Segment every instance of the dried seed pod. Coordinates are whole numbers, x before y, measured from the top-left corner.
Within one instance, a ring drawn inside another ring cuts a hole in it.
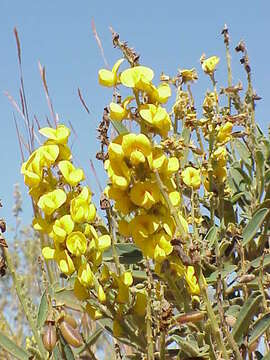
[[[45,331],[42,337],[42,339],[45,349],[50,352],[53,350],[56,344],[57,338],[55,325],[54,327],[51,322],[49,322],[45,329]]]
[[[6,230],[6,224],[4,220],[5,219],[0,219],[0,229],[2,232],[3,234]]]
[[[189,322],[195,323],[200,321],[204,319],[205,317],[205,313],[197,311],[196,311],[188,313],[179,315],[176,319],[176,320],[179,324],[183,324]]]
[[[83,343],[83,341],[78,329],[74,328],[68,323],[66,321],[62,321],[59,326],[61,333],[67,343],[72,346],[76,348],[81,346]]]
[[[247,283],[255,279],[257,277],[253,274],[244,274],[246,275],[242,275],[239,279],[239,281],[238,279],[239,283]]]
[[[225,319],[227,323],[230,327],[233,327],[236,321],[236,318],[234,316],[230,315],[227,315]]]
[[[75,319],[71,315],[67,314],[65,314],[64,317],[64,321],[65,321],[75,329],[75,327],[76,329],[78,325]]]

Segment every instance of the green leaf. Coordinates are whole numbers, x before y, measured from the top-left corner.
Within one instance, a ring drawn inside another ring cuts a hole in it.
[[[254,315],[258,312],[259,306],[260,303],[263,297],[261,293],[259,292],[253,292],[249,298],[247,300],[243,306],[239,313],[235,324],[232,331],[232,334],[235,340],[238,344],[240,344],[243,338],[243,337],[247,332],[250,325],[250,323]]]
[[[263,208],[264,209],[259,209],[253,216],[252,218],[244,229],[243,232],[243,246],[247,245],[255,236],[257,232],[263,223],[266,216],[268,215],[269,209]]]
[[[113,126],[118,133],[119,135],[124,134],[125,134],[129,133],[128,129],[125,127],[121,121],[110,120]]]
[[[259,339],[268,328],[269,330],[270,324],[270,313],[266,313],[268,314],[262,315],[264,316],[256,321],[252,330],[250,333],[249,341],[249,345],[253,344],[254,342],[255,341]]]
[[[79,349],[78,354],[80,354],[84,351],[89,347],[95,344],[98,339],[102,334],[104,330],[103,328],[98,328],[86,341],[84,345],[83,345],[81,349]]]
[[[62,356],[58,347],[59,346],[55,346],[53,350],[53,356],[54,360],[62,360]]]
[[[218,277],[219,273],[221,274],[221,278],[224,279],[233,272],[236,271],[237,267],[236,265],[229,264],[225,264],[223,269],[220,271],[221,270],[217,270],[210,275],[210,276],[206,278],[207,283],[211,283],[216,282]]]
[[[180,347],[180,351],[184,353],[186,355],[190,357],[201,357],[206,355],[208,351],[209,347],[207,345],[201,348],[199,348],[197,342],[191,339],[187,340],[188,339],[184,339],[177,335],[173,335],[172,338]]]
[[[12,355],[16,358],[20,360],[27,360],[31,357],[30,356],[24,349],[20,347],[7,337],[1,332],[0,333],[0,348],[2,347],[3,349]]]
[[[258,268],[261,264],[261,256],[257,258],[250,263],[250,265],[254,268]],[[269,254],[264,256],[263,267],[265,267],[269,265],[270,265],[270,256]]]
[[[211,227],[207,233],[204,239],[204,242],[207,242],[211,248],[214,246],[216,239],[218,231],[218,229],[215,225]]]
[[[127,264],[134,264],[140,262],[143,258],[142,252],[140,251],[136,245],[128,243],[118,243],[120,244],[115,244],[115,248],[117,253],[118,254],[120,263]],[[111,247],[103,253],[103,260],[106,261],[111,261],[113,260],[113,256],[112,247]]]
[[[46,291],[44,291],[42,296],[41,299],[38,311],[37,323],[37,327],[40,329],[42,327],[46,320],[48,313],[48,305]]]
[[[60,341],[62,346],[63,350],[66,360],[75,360],[75,358],[72,350],[70,346],[65,340],[61,333],[59,332]]]
[[[262,195],[263,194],[264,186],[265,167],[265,161],[263,153],[261,150],[257,150],[255,153],[256,167],[256,177],[258,196],[260,200]]]
[[[248,148],[243,142],[238,139],[235,139],[233,143],[234,143],[236,149],[241,159],[244,163],[250,167],[252,166],[251,154]]]
[[[260,360],[270,360],[270,352],[269,352]]]
[[[70,308],[78,311],[82,311],[82,307],[81,304],[74,294],[73,288],[71,289],[67,289],[64,288],[60,289],[55,289],[54,298],[59,305],[64,305]]]

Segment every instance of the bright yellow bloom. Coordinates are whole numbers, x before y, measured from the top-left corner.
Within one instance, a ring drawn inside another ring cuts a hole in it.
[[[192,167],[187,167],[182,173],[181,175],[184,183],[188,186],[191,187],[195,190],[199,189],[201,184],[200,170]]]
[[[156,245],[155,246],[154,255],[154,259],[158,262],[163,262],[168,255],[172,253],[173,249],[173,247],[170,242],[171,238],[171,237],[166,234],[163,230],[162,230],[157,233],[158,234],[153,235],[154,240]]]
[[[120,66],[124,60],[125,59],[119,59],[114,65],[111,71],[106,69],[103,69],[99,70],[98,75],[98,79],[100,84],[107,87],[112,87],[117,85],[117,73]]]
[[[50,192],[40,197],[40,198],[37,205],[46,215],[50,215],[64,204],[67,198],[65,191],[61,189],[57,189],[55,190]]]
[[[145,181],[143,182],[139,182],[135,184],[132,188],[130,192],[130,198],[132,202],[136,205],[144,208],[148,210],[156,203],[159,201],[161,197],[159,188],[157,184],[157,183],[150,181]]]
[[[100,252],[103,252],[107,250],[111,245],[111,239],[109,235],[107,234],[105,234],[98,237],[97,243],[97,247]]]
[[[103,317],[103,316],[100,310],[91,305],[92,304],[87,303],[85,309],[88,314],[92,320],[97,320]]]
[[[146,312],[147,302],[147,294],[145,290],[141,290],[143,291],[138,291],[136,292],[136,296],[135,303],[133,307],[133,311],[134,311],[136,315],[141,316],[145,316]]]
[[[81,265],[78,271],[78,279],[81,285],[86,288],[95,286],[94,285],[94,275],[89,264],[90,263],[85,263]]]
[[[157,146],[155,146],[150,154],[147,159],[151,170],[159,170],[159,172],[161,168],[164,167],[167,161],[167,158],[162,148]]]
[[[66,144],[68,140],[68,138],[70,134],[70,129],[68,128],[64,125],[58,125],[56,129],[48,127],[45,127],[39,130],[39,131],[42,135],[46,137],[50,140],[55,144]]]
[[[180,203],[181,201],[181,197],[179,192],[177,191],[173,191],[169,193],[169,197],[171,202],[173,206],[177,207]]]
[[[213,163],[214,165],[222,167],[226,165],[227,161],[227,152],[226,147],[222,146],[220,146],[213,154]]]
[[[113,185],[117,188],[121,190],[125,190],[129,186],[130,180],[130,170],[127,165],[124,161],[119,161],[119,159],[113,159],[111,160],[106,160],[104,164],[104,167]]]
[[[171,128],[171,120],[165,108],[163,108],[160,106],[156,106],[152,104],[144,104],[146,105],[141,105],[139,109],[140,116],[141,116],[143,120],[145,120],[148,125],[153,128],[153,130],[160,134],[161,136],[165,137],[169,134],[168,133]]]
[[[119,338],[117,337],[122,337],[122,336],[124,333],[124,331],[122,327],[119,322],[115,318],[113,321],[113,333],[114,337]]]
[[[130,232],[129,223],[125,220],[119,220],[118,223],[118,229],[119,233],[123,236],[128,237],[132,234]]]
[[[194,295],[199,295],[200,293],[200,289],[198,283],[198,281],[195,275],[195,271],[193,266],[188,266],[185,272],[185,278],[188,285],[188,289],[191,294]]]
[[[85,178],[84,175],[84,173],[82,169],[76,169],[70,161],[64,160],[62,161],[60,161],[58,165],[61,172],[65,180],[69,185],[74,186],[75,186],[81,181]]]
[[[171,90],[170,86],[166,83],[162,83],[157,87],[158,97],[158,102],[162,104],[166,103],[171,96]]]
[[[67,238],[66,243],[67,248],[72,255],[78,256],[82,255],[86,252],[87,246],[87,240],[85,236],[82,232],[78,231],[77,231],[70,233]]]
[[[218,142],[223,144],[229,142],[231,138],[231,136],[233,125],[231,122],[227,122],[226,124],[220,127],[218,131],[217,138]]]
[[[57,263],[62,273],[66,275],[71,275],[74,273],[75,269],[72,259],[68,253],[67,250],[62,251],[56,250],[58,249],[53,249],[49,247],[44,247],[42,250],[42,254],[45,259],[48,260],[52,260],[54,259]]]
[[[213,56],[204,60],[203,60],[202,64],[202,68],[204,72],[210,75],[214,72],[216,67],[220,60],[217,56]]]
[[[129,158],[130,162],[135,166],[141,163],[144,163],[146,158],[151,152],[151,144],[149,139],[143,134],[139,134],[137,135],[133,133],[125,135],[124,134],[122,141],[122,149],[125,156]]]
[[[97,292],[99,302],[100,301],[103,305],[106,301],[106,295],[104,291],[102,286],[100,285],[99,284]]]
[[[134,99],[133,97],[129,96],[120,104],[113,102],[111,102],[109,106],[110,112],[110,118],[113,120],[117,121],[121,121],[128,117],[129,112],[127,108],[128,104]]]
[[[43,174],[43,170],[41,164],[41,158],[40,153],[36,152],[32,153],[28,160],[22,164],[21,168],[21,172],[24,176],[24,181],[27,186],[31,188],[38,186],[42,180]]]
[[[74,223],[70,215],[65,215],[58,219],[56,220],[53,226],[53,231],[52,236],[55,241],[61,243],[65,241],[67,235],[68,235],[73,231],[74,227]]]
[[[82,191],[76,198],[72,199],[70,206],[70,213],[73,220],[74,221],[78,223],[87,222],[91,222],[95,219],[96,213],[96,209],[94,205],[95,204],[90,203],[89,198],[87,198],[87,193],[86,195],[87,190],[83,190],[88,188],[84,187]],[[91,194],[89,194],[90,198],[91,200]]]
[[[50,234],[52,230],[53,224],[40,217],[35,217],[32,222],[33,228],[37,231],[41,231],[39,232]]]
[[[132,275],[130,271],[126,271],[120,277],[116,276],[113,272],[112,274],[114,281],[114,287],[115,285],[118,289],[116,300],[118,303],[123,304],[127,303],[129,299],[129,288],[132,284],[133,283],[133,279]]]
[[[83,301],[89,298],[89,294],[87,290],[81,283],[78,279],[77,277],[74,282],[74,294],[78,300]]]
[[[135,208],[135,206],[130,199],[127,191],[124,191],[116,187],[111,185],[112,186],[107,186],[104,191],[104,194],[110,199],[114,200],[115,202],[114,206],[116,210],[120,211],[122,214],[126,215],[133,211]]]
[[[149,85],[152,80],[154,76],[154,75],[153,71],[149,68],[144,66],[137,66],[125,70],[121,73],[120,78],[121,83],[125,86],[130,88],[134,88],[138,90],[146,91],[149,87]]]

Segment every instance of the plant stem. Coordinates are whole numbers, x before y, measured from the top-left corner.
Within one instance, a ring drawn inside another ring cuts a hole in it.
[[[194,266],[196,275],[200,289],[201,294],[206,307],[207,312],[209,317],[212,334],[213,337],[216,341],[218,349],[222,355],[225,360],[229,360],[229,359],[225,345],[220,333],[219,325],[217,320],[211,303],[208,298],[205,281],[202,271],[201,266],[197,264]]]
[[[151,282],[151,275],[149,261],[147,261],[147,286],[148,290],[147,303],[146,314],[145,318],[146,322],[146,327],[147,345],[148,343],[147,352],[147,360],[154,360],[154,346],[153,342],[152,325],[151,303],[151,287],[152,289]]]
[[[8,267],[11,274],[17,295],[22,306],[24,312],[29,324],[41,355],[42,360],[47,358],[45,349],[42,342],[41,337],[37,328],[34,320],[27,304],[27,300],[24,293],[23,292],[22,288],[21,283],[16,273],[15,268],[12,261],[7,249],[8,248],[3,248],[7,264]]]

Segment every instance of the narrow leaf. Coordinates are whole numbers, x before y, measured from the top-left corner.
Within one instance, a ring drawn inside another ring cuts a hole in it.
[[[204,239],[205,240],[203,241],[208,243],[210,247],[213,247],[215,243],[217,235],[218,229],[215,225],[211,227],[207,233]]]
[[[47,300],[46,291],[44,291],[42,296],[41,299],[38,311],[37,323],[37,327],[40,328],[42,327],[46,320],[48,312],[48,304]]]
[[[265,218],[267,215],[269,211],[269,209],[264,208],[259,210],[253,215],[253,217],[252,218],[244,229],[243,232],[243,246],[247,245],[255,236],[257,232],[263,223]]]
[[[267,313],[255,323],[253,328],[250,334],[249,343],[249,345],[253,344],[254,342],[255,341],[259,339],[263,334],[270,326],[270,313]]]
[[[86,341],[82,348],[80,349],[79,350],[78,354],[80,354],[84,351],[89,347],[95,344],[100,336],[103,332],[104,329],[100,328],[98,328]]]
[[[75,360],[75,358],[72,350],[70,346],[65,340],[59,331],[60,339],[60,341],[63,348],[63,350],[66,360]]]
[[[128,129],[123,125],[121,121],[110,120],[113,126],[118,133],[119,135],[129,133]]]
[[[235,147],[241,159],[244,163],[250,167],[252,166],[251,154],[248,148],[243,142],[238,139],[235,139],[234,142]]]
[[[133,244],[126,243],[115,244],[116,251],[119,257],[120,262],[124,264],[134,264],[140,262],[143,258],[141,251]],[[112,247],[111,247],[103,253],[103,257],[104,261],[112,261],[113,259]]]
[[[246,302],[243,306],[239,313],[235,324],[232,331],[232,334],[235,340],[238,344],[241,343],[243,336],[247,333],[250,322],[253,317],[257,312],[258,310],[258,306],[260,303],[262,299],[262,294],[259,292],[253,292]]]
[[[0,333],[0,348],[2,347],[3,349],[12,355],[16,358],[20,360],[28,360],[30,356],[24,349],[20,347],[7,337],[1,332]]]

